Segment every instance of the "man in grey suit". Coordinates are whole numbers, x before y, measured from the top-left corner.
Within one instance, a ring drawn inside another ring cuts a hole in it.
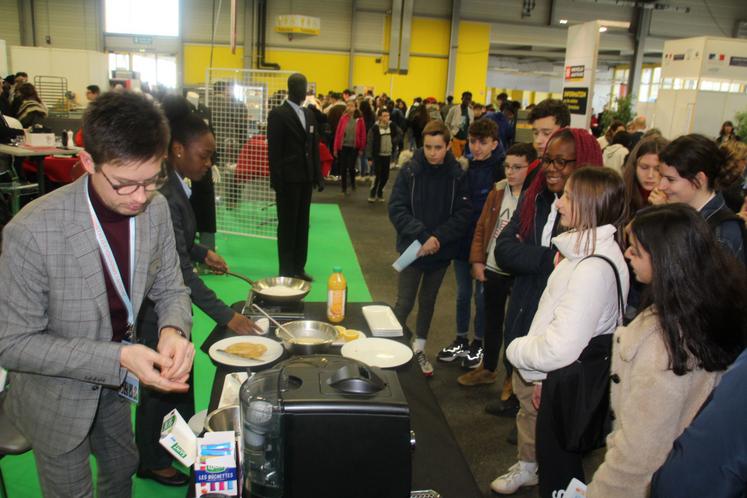
[[[12,421],[32,444],[44,497],[93,497],[89,454],[97,456],[99,497],[131,497],[131,477],[137,468],[137,456],[130,419],[130,405],[119,392],[124,383],[132,394],[138,383],[166,391],[186,391],[195,350],[188,338],[191,328],[191,304],[181,275],[167,203],[156,191],[164,182],[162,164],[170,132],[161,112],[145,98],[131,93],[106,93],[88,106],[83,125],[86,150],[80,158],[88,175],[29,204],[5,227],[0,267],[0,364],[10,371],[10,386],[4,407]],[[159,320],[160,339],[155,350],[138,343],[134,323],[145,296],[154,301]]]

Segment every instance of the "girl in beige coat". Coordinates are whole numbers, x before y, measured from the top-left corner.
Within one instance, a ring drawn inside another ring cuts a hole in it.
[[[613,431],[608,437],[605,458],[588,487],[586,498],[647,497],[652,474],[663,464],[675,440],[695,416],[717,383],[721,374],[743,349],[747,295],[744,269],[719,248],[706,223],[695,210],[681,203],[642,209],[632,222],[629,235],[631,244],[626,253],[638,281],[649,286],[642,311],[629,326],[620,328],[615,332],[611,370],[611,405],[615,417]]]

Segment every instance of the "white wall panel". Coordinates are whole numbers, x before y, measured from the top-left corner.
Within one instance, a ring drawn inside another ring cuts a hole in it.
[[[461,15],[463,19],[488,22],[520,22],[524,25],[545,25],[548,19],[550,6],[550,0],[537,0],[534,9],[529,17],[521,18],[522,8],[522,2],[514,0],[462,0]]]
[[[191,42],[202,43],[209,43],[211,39],[213,18],[212,13],[213,2],[208,0],[182,0],[181,4],[184,11],[182,18],[183,24],[181,31],[183,40],[187,43]],[[225,0],[221,2],[221,11],[216,10],[217,26],[215,38],[215,42],[225,44],[230,43],[230,0]],[[237,43],[241,46],[244,42],[244,25],[246,1],[241,0],[237,1]]]
[[[266,42],[268,47],[277,48],[318,49],[348,51],[350,47],[350,24],[352,16],[352,0],[325,0],[322,5],[316,0],[272,0],[268,2],[267,15],[267,35]],[[290,41],[287,34],[275,32],[275,16],[283,14],[294,14],[321,17],[321,31],[319,35],[294,35]]]
[[[680,14],[669,11],[653,11],[651,34],[659,36],[677,38],[700,36],[724,36],[731,37],[733,33],[735,20],[747,18],[747,2],[743,0],[679,0],[671,3],[681,7],[690,7],[690,14]]]
[[[452,0],[414,0],[413,12],[413,16],[428,17],[435,17],[450,18],[452,9]]]
[[[36,45],[42,47],[66,48],[92,50],[102,50],[102,42],[100,21],[102,5],[100,0],[36,0],[33,2],[36,27]],[[46,42],[49,36],[50,43]]]
[[[17,1],[3,0],[0,3],[0,37],[5,40],[8,46],[13,45],[20,45],[21,41],[20,32],[20,25],[18,15],[18,5]]]
[[[354,46],[356,51],[365,52],[382,53],[384,45],[385,23],[386,16],[383,14],[364,12],[358,12],[356,16],[356,28],[354,31]]]

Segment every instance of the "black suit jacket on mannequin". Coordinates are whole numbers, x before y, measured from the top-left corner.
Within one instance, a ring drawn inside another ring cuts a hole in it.
[[[277,236],[278,240],[279,274],[286,276],[296,276],[304,274],[308,248],[309,215],[312,187],[321,183],[321,175],[319,155],[319,133],[318,124],[313,113],[308,108],[302,108],[306,122],[305,130],[295,111],[287,101],[272,110],[268,116],[267,136],[271,187],[276,191],[278,222]]]

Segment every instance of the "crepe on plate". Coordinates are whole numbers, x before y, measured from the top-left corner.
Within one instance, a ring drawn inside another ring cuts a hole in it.
[[[248,359],[258,360],[267,350],[267,345],[250,342],[241,342],[229,345],[225,350],[228,353]]]

